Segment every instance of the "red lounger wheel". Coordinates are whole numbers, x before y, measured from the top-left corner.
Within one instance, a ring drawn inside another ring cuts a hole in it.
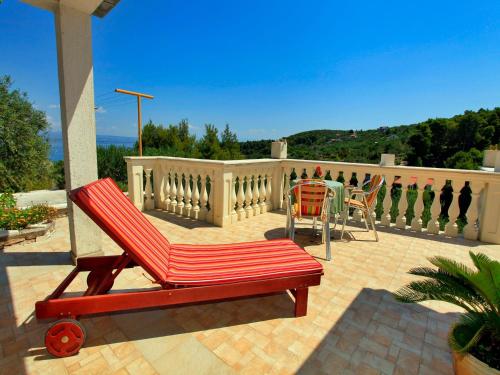
[[[83,325],[78,321],[71,319],[63,319],[57,321],[49,327],[46,333],[45,340],[46,350],[52,355],[56,357],[64,357],[71,356],[79,352],[85,341],[86,334]]]

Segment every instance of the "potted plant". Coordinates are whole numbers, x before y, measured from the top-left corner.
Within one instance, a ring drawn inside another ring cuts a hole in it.
[[[426,267],[413,268],[408,272],[413,275],[426,277],[425,280],[413,281],[393,294],[398,301],[406,303],[414,303],[429,300],[436,300],[448,302],[460,307],[465,310],[451,330],[449,336],[449,343],[453,351],[455,374],[500,374],[500,262],[493,260],[484,254],[469,252],[470,256],[475,267],[474,269],[448,258],[438,256],[428,259],[437,269]]]

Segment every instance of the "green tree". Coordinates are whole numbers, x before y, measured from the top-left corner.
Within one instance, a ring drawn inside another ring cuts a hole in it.
[[[221,135],[221,146],[223,155],[223,159],[228,160],[233,160],[242,159],[243,157],[240,151],[240,145],[237,138],[236,134],[230,131],[228,123],[225,128]]]
[[[29,100],[27,94],[11,88],[13,82],[9,76],[0,77],[0,191],[27,191],[35,189],[51,188],[51,164],[48,159],[49,151],[49,144],[47,134],[49,126],[45,113],[35,108]]]
[[[424,123],[424,124],[418,126],[418,132],[409,138],[408,142],[412,149],[412,152],[409,154],[408,159],[409,164],[412,165],[421,166],[427,164],[428,156],[430,152],[431,146],[431,142],[432,134],[428,124]]]
[[[222,151],[220,143],[218,136],[218,129],[214,125],[210,124],[205,124],[205,134],[201,140],[200,139],[199,148],[200,152],[203,159],[222,159]]]
[[[480,151],[472,147],[469,151],[460,151],[456,153],[452,156],[447,159],[444,164],[448,168],[461,169],[465,169],[472,170],[479,169],[482,163],[483,155]]]

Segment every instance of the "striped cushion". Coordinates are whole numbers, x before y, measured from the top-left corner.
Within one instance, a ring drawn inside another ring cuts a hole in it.
[[[171,246],[169,271],[167,281],[173,284],[180,285],[210,285],[244,281],[250,281],[309,274],[322,272],[322,265],[290,239],[277,239],[243,243],[219,245],[187,245],[179,244]]]
[[[112,179],[106,178],[74,190],[70,194],[70,198],[105,232],[139,265],[143,267],[157,282],[166,282],[169,260],[170,243],[146,218],[131,202],[122,192]]]
[[[160,284],[189,285],[210,285],[244,281],[250,281],[308,274],[322,272],[322,266],[311,256],[292,241],[287,239],[220,245],[171,245],[168,241],[129,200],[111,179],[107,178],[74,190],[70,194],[70,198],[85,212],[119,245],[124,249],[138,265],[142,267]]]

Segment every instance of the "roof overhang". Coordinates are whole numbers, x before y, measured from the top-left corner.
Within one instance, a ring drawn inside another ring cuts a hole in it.
[[[88,14],[96,16],[101,18],[106,16],[120,0],[21,0],[24,2],[33,6],[52,11],[54,12],[59,5],[60,4],[64,5]]]

